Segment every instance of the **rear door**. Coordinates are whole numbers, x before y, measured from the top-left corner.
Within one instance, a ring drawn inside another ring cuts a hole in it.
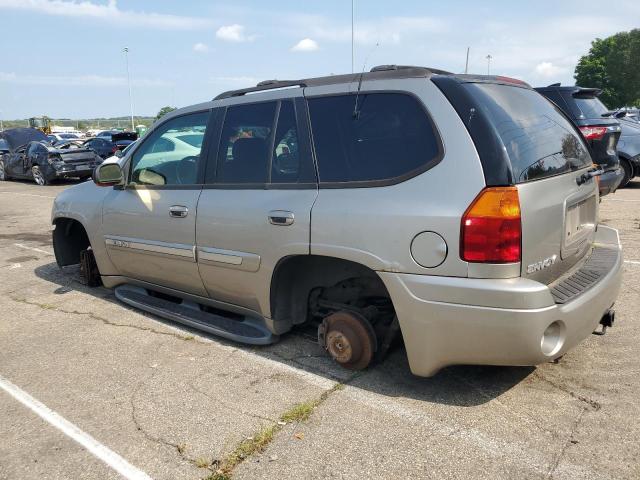
[[[197,201],[202,190],[203,164],[200,157],[201,148],[182,142],[179,148],[158,152],[158,146],[185,136],[205,138],[205,131],[210,113],[206,110],[170,118],[150,133],[131,156],[127,184],[124,188],[114,188],[105,198],[103,205],[103,228],[105,244],[110,258],[121,274],[128,277],[190,293],[207,296],[199,275],[195,256],[195,234]]]
[[[268,317],[271,277],[277,263],[286,256],[309,254],[310,216],[317,189],[308,133],[306,108],[300,92],[280,91],[260,96],[271,100],[257,102],[249,96],[237,100],[235,104],[219,109],[220,132],[217,151],[212,150],[207,168],[207,181],[199,201],[196,235],[199,270],[208,294],[215,300],[240,306],[256,311]]]
[[[469,91],[490,120],[501,140],[510,162],[513,181],[518,187],[521,211],[522,231],[522,275],[548,284],[573,266],[588,252],[593,240],[598,217],[598,187],[596,179],[587,175],[593,164],[583,137],[567,117],[554,105],[536,92],[528,88],[492,83],[468,83],[463,86]]]

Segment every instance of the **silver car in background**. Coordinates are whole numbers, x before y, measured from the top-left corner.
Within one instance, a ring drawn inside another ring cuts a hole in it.
[[[622,257],[617,231],[599,224],[597,175],[584,140],[566,116],[523,82],[505,77],[458,75],[421,67],[382,66],[360,75],[342,75],[294,81],[266,81],[252,88],[223,93],[209,102],[177,110],[163,118],[123,158],[95,169],[94,180],[65,190],[56,198],[52,214],[54,249],[59,266],[79,263],[86,283],[115,288],[116,296],[127,304],[226,338],[255,345],[270,344],[299,324],[317,326],[318,341],[336,361],[350,369],[360,369],[383,357],[395,340],[403,339],[412,373],[429,377],[448,364],[535,365],[560,357],[599,327],[613,324],[613,305],[620,289]]]

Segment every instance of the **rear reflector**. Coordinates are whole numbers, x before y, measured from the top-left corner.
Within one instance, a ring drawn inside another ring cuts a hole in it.
[[[464,214],[461,223],[461,258],[468,262],[491,263],[512,263],[521,261],[521,215],[517,187],[490,187],[481,191]]]
[[[580,126],[580,130],[583,136],[587,140],[599,140],[603,138],[607,131],[607,127],[601,126]]]

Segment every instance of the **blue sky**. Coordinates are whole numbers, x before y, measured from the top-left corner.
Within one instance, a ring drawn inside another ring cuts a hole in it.
[[[182,1],[118,0],[0,0],[0,22],[3,42],[0,51],[0,114],[4,118],[22,118],[34,115],[75,118],[128,115],[129,107],[123,47],[128,46],[135,114],[154,115],[163,105],[183,106],[207,100],[224,90],[248,86],[264,79],[298,78],[351,71],[351,4],[350,0],[296,1],[284,0]],[[519,77],[537,86],[555,82],[573,83],[572,72],[579,57],[587,52],[591,39],[640,26],[640,0],[618,0],[610,5],[588,0],[522,2],[482,1],[418,1],[355,0],[356,70],[386,63],[424,65],[457,72],[463,72],[467,45],[471,47],[470,73],[487,73],[487,54],[493,55],[491,73]]]

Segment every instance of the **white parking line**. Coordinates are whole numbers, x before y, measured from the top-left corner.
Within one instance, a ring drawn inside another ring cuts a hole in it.
[[[16,243],[14,243],[14,246],[24,249],[33,251],[41,253],[48,255],[55,255],[51,252],[37,248],[33,247],[30,247],[22,244]]]
[[[0,191],[0,194],[20,195],[25,196],[48,198],[55,199],[55,196],[42,195],[25,193],[16,192]]]
[[[636,265],[640,265],[640,261],[626,260],[624,260],[624,263]]]
[[[100,443],[91,436],[84,432],[61,416],[0,375],[0,388],[10,395],[50,424],[78,443],[91,453],[128,480],[152,480],[147,474],[130,464],[123,458]]]

